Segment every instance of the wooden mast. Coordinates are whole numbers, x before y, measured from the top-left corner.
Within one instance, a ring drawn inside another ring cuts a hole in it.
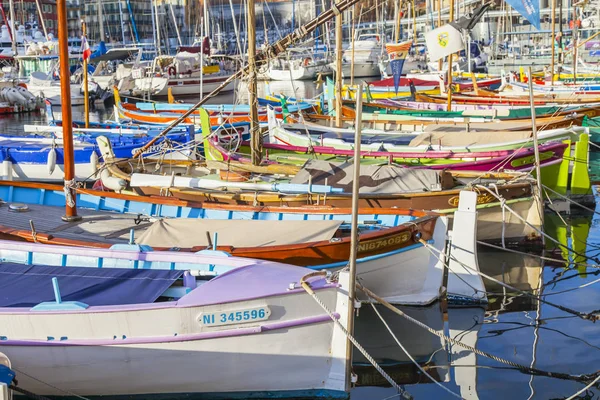
[[[69,60],[66,0],[57,0],[58,34],[59,63],[60,65],[62,109],[63,146],[64,158],[64,184],[66,196],[66,214],[61,218],[65,221],[72,221],[82,219],[77,214],[76,205],[75,176],[73,142],[71,106],[70,79]]]
[[[335,94],[335,106],[336,116],[335,121],[336,127],[342,127],[342,80],[343,82],[342,73],[342,38],[343,34],[342,27],[343,20],[342,13],[336,8],[335,8],[336,16],[335,20],[336,26],[335,36],[336,38],[336,71]],[[334,3],[333,7],[336,7]]]
[[[573,12],[573,17],[572,40],[573,45],[572,48],[573,72],[573,84],[576,84],[577,80],[577,40],[578,33],[577,18],[577,3],[572,4]]]
[[[351,46],[352,50],[351,55],[351,80],[350,85],[354,85],[355,63],[355,47],[356,26],[355,28],[356,20],[356,12],[358,7],[358,3],[356,3],[353,8],[352,11],[352,15],[351,40]]]
[[[442,0],[437,0],[438,18],[437,22],[437,26],[438,28],[442,26],[442,18],[441,14],[442,10]],[[441,72],[443,68],[443,58],[440,58],[438,61],[438,71],[440,71]]]
[[[248,58],[249,78],[248,87],[250,111],[251,158],[253,166],[260,165],[262,157],[261,135],[258,118],[257,82],[256,65],[256,39],[255,6],[255,0],[248,0],[248,24],[247,28],[248,42]]]
[[[538,203],[538,210],[543,221],[544,216],[543,187],[541,179],[541,172],[540,157],[538,143],[538,136],[536,122],[536,117],[534,101],[531,67],[528,67],[528,84],[532,123],[532,132],[534,152],[535,162],[535,168],[538,191],[537,201]],[[542,234],[542,243],[544,244],[545,239]]]
[[[555,58],[556,34],[556,20],[555,16],[556,10],[556,0],[552,0],[551,19],[551,36],[552,34],[551,41],[552,44],[551,49],[551,70],[550,68],[551,76],[551,85],[554,85]]]
[[[359,240],[358,223],[360,176],[361,149],[362,113],[362,85],[360,84],[355,87],[356,99],[355,132],[353,168],[352,203],[351,228],[351,242],[349,264],[350,283],[348,289],[348,309],[347,330],[352,336],[354,333],[354,309],[356,286],[356,269]],[[346,363],[348,370],[346,376],[348,381],[351,376],[352,354],[353,347],[348,339],[346,359]],[[350,389],[349,381],[346,389]]]
[[[451,111],[452,107],[451,108],[452,96],[452,73],[453,53],[448,56],[448,76],[447,99],[447,111]],[[452,22],[454,19],[454,0],[450,0],[449,11],[449,22]]]
[[[413,42],[416,48],[417,44],[417,35],[416,16],[416,1],[414,0],[412,0],[412,14],[413,34]]]
[[[84,97],[84,110],[85,128],[89,128],[89,99],[88,76],[88,60],[84,55],[83,60],[83,75]],[[86,29],[86,22],[82,19],[81,23],[82,27],[82,35],[84,40],[87,40],[86,35],[87,34]]]
[[[395,29],[395,42],[397,43],[401,40],[400,35],[401,15],[401,6],[400,1],[402,0],[397,0],[395,3],[396,20]]]

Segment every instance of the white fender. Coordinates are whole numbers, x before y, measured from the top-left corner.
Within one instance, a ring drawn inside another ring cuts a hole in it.
[[[35,100],[35,96],[25,88],[21,86],[16,86],[15,89],[24,97],[28,100]]]
[[[48,154],[47,164],[48,170],[50,177],[53,173],[55,169],[56,165],[56,159],[57,157],[55,147],[51,148]]]
[[[93,151],[90,157],[90,165],[93,171],[94,170],[95,172],[94,177],[98,176],[97,175],[97,168],[99,160],[99,158],[96,152],[94,151]]]
[[[12,181],[13,179],[13,169],[12,162],[9,160],[4,160],[2,163],[2,179],[5,180]]]
[[[5,93],[6,98],[11,104],[26,105],[27,101],[15,88],[9,88]]]
[[[116,192],[120,192],[125,188],[127,184],[125,180],[115,177],[111,176],[110,172],[105,168],[100,171],[100,178],[103,186]]]

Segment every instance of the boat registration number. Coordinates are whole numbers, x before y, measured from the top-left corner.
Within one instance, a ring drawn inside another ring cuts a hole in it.
[[[271,312],[268,306],[264,306],[258,307],[232,311],[211,313],[201,313],[198,318],[199,323],[204,326],[219,326],[253,322],[266,320],[270,317]]]

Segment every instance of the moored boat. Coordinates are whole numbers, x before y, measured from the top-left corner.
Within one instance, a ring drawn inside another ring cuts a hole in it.
[[[46,265],[26,266],[3,262],[0,267],[3,295],[0,310],[2,325],[10,328],[4,331],[0,348],[19,371],[19,387],[46,397],[64,395],[65,391],[83,396],[135,396],[142,398],[159,395],[173,398],[194,395],[248,396],[257,392],[284,398],[313,397],[346,398],[346,354],[348,342],[343,332],[299,284],[305,280],[342,325],[347,323],[347,273],[340,273],[339,281],[333,282],[321,276],[311,277],[310,270],[281,264],[199,254],[185,257],[201,263],[223,264],[238,267],[207,282],[198,282],[189,269],[141,270],[114,268],[59,267]],[[292,369],[296,372],[291,375],[286,372],[274,381],[275,374]],[[229,379],[232,369],[240,373],[239,379]],[[51,278],[57,278],[54,287],[56,298],[52,293]],[[183,276],[184,286],[172,287]],[[102,277],[102,287],[98,288],[98,277]],[[148,359],[161,360],[157,365]],[[120,258],[117,251],[111,259]],[[39,290],[23,290],[34,286]]]

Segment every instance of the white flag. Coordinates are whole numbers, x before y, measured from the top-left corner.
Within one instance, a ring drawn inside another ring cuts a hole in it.
[[[448,24],[446,24],[427,33],[425,37],[426,41],[427,49],[429,55],[430,61],[434,61],[464,49],[463,39],[460,31]]]

